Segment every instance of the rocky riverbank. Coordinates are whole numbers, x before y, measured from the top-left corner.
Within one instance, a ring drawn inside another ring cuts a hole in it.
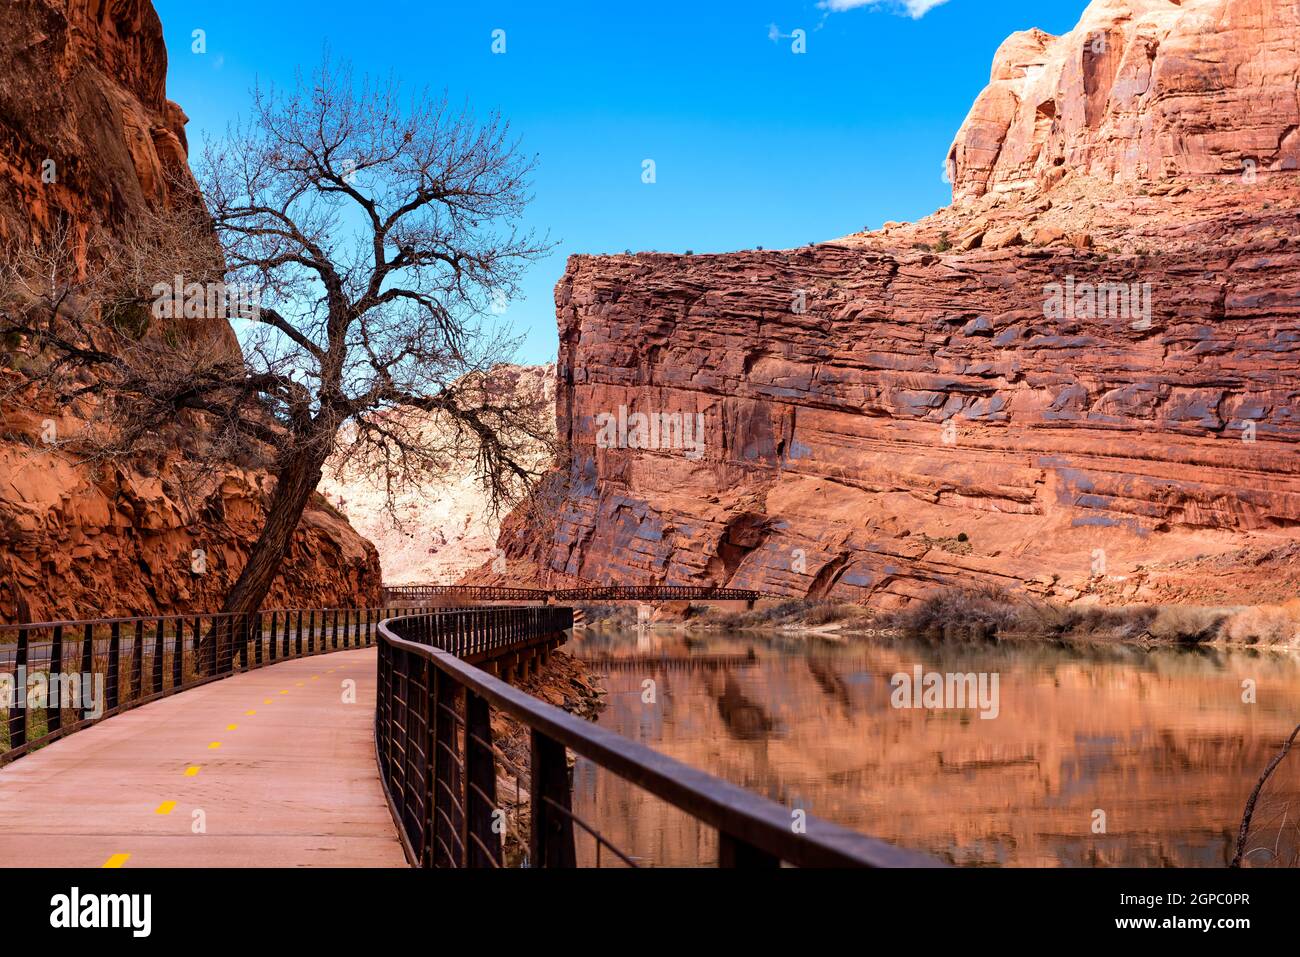
[[[526,848],[531,817],[529,803],[529,771],[530,733],[527,727],[501,711],[494,711],[492,719],[493,738],[498,754],[497,800],[506,817],[505,848],[507,859],[519,863]],[[605,693],[597,676],[588,670],[583,663],[562,652],[555,652],[539,672],[514,685],[520,689],[545,702],[586,720],[594,721],[604,705],[603,697]]]

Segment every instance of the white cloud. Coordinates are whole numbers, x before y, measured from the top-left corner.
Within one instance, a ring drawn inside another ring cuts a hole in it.
[[[897,9],[914,19],[919,19],[932,9],[948,1],[946,0],[822,0],[817,6],[830,12],[841,12],[862,7],[880,7],[885,6]]]

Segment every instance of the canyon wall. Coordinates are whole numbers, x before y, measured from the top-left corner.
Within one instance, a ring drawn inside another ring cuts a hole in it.
[[[923,220],[799,249],[696,255],[573,256],[555,292],[560,335],[558,429],[572,455],[550,484],[552,525],[512,519],[500,538],[508,556],[543,579],[718,584],[897,607],[945,586],[991,585],[1063,601],[1252,603],[1284,599],[1300,585],[1300,180],[1295,172],[1297,4],[1256,0],[1108,0],[1090,5],[1077,31],[1058,39],[1036,32],[1011,39],[953,147],[954,204]],[[678,432],[636,428],[635,413],[703,421],[703,444],[694,449]],[[1150,48],[1149,83],[1138,96],[1132,56]],[[1042,60],[1028,92],[1015,70]],[[1109,66],[1089,68],[1097,33]],[[620,416],[629,423],[612,442],[606,424]],[[1050,98],[1050,116],[1026,124]]]
[[[948,156],[955,198],[978,197],[989,191],[1015,191],[1031,184],[1049,185],[1071,171],[1127,182],[1186,176],[1210,177],[1256,171],[1295,170],[1300,139],[1300,59],[1297,55],[1300,3],[1295,0],[1093,0],[1074,30],[1058,38],[1036,29],[1013,34],[996,53],[989,86],[979,95]]]
[[[43,243],[60,223],[82,240],[93,227],[119,237],[142,209],[175,209],[198,200],[188,165],[184,112],[165,96],[167,54],[158,17],[148,0],[7,0],[0,26],[0,243]],[[228,469],[195,474],[179,452],[160,461],[112,461],[91,469],[41,441],[42,416],[0,406],[0,621],[14,615],[17,585],[38,617],[213,610],[237,575],[259,530],[274,479],[233,462]],[[380,577],[376,551],[319,497],[306,511],[283,571],[268,600],[272,604],[344,604],[378,600]],[[222,349],[238,350],[238,342],[226,320],[210,320],[190,334],[209,336]],[[220,256],[211,235],[195,235],[194,242]],[[16,376],[10,368],[0,367],[0,377]]]

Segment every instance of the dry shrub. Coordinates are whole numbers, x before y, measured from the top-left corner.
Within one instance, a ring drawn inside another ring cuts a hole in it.
[[[940,592],[889,616],[887,625],[913,633],[925,633],[955,628],[980,631],[991,634],[1020,630],[1022,624],[1020,620],[1021,611],[1011,597],[998,588],[954,589]]]
[[[709,623],[720,627],[737,629],[792,626],[815,627],[854,618],[868,616],[868,612],[858,606],[847,605],[828,600],[812,600],[794,599],[741,612],[725,612],[710,610],[705,614]]]
[[[1222,637],[1231,642],[1266,645],[1287,645],[1300,644],[1300,598],[1279,606],[1256,606],[1243,609],[1231,615],[1223,625]]]
[[[1197,644],[1211,640],[1218,635],[1220,627],[1230,614],[1224,610],[1185,606],[1161,606],[1149,626],[1150,635],[1157,640],[1188,644]]]

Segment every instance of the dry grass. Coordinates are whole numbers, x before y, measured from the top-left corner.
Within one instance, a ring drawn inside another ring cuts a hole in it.
[[[1220,628],[1230,615],[1227,611],[1189,606],[1162,606],[1157,611],[1148,628],[1150,634],[1155,640],[1183,644],[1198,644],[1213,640],[1219,636]]]
[[[1300,599],[1285,605],[1232,609],[1185,606],[1134,606],[1119,608],[1096,606],[1064,606],[1026,600],[995,589],[953,590],[940,593],[888,616],[887,625],[913,634],[931,637],[992,637],[1008,635],[1099,641],[1149,641],[1187,645],[1218,641],[1266,645],[1300,645]]]
[[[1236,643],[1266,645],[1300,645],[1300,599],[1294,599],[1286,604],[1278,606],[1253,606],[1233,612],[1223,624],[1221,632],[1224,639]]]
[[[818,627],[870,615],[863,607],[822,600],[790,600],[775,604],[765,605],[744,612],[721,612],[708,608],[700,618],[707,625],[737,630],[770,628],[803,627]]]
[[[1279,606],[1257,606],[1245,608],[1212,608],[1192,606],[1149,606],[1109,607],[1097,605],[1064,606],[1017,597],[999,589],[947,589],[903,609],[875,617],[872,624],[932,639],[994,638],[1000,635],[1106,642],[1140,641],[1192,645],[1218,641],[1264,646],[1300,646],[1300,598]],[[707,626],[741,630],[766,628],[813,627],[874,617],[867,608],[828,601],[789,600],[742,612],[724,612],[694,606],[689,617]],[[634,606],[608,606],[587,609],[588,621],[608,627],[629,627],[637,623]]]

